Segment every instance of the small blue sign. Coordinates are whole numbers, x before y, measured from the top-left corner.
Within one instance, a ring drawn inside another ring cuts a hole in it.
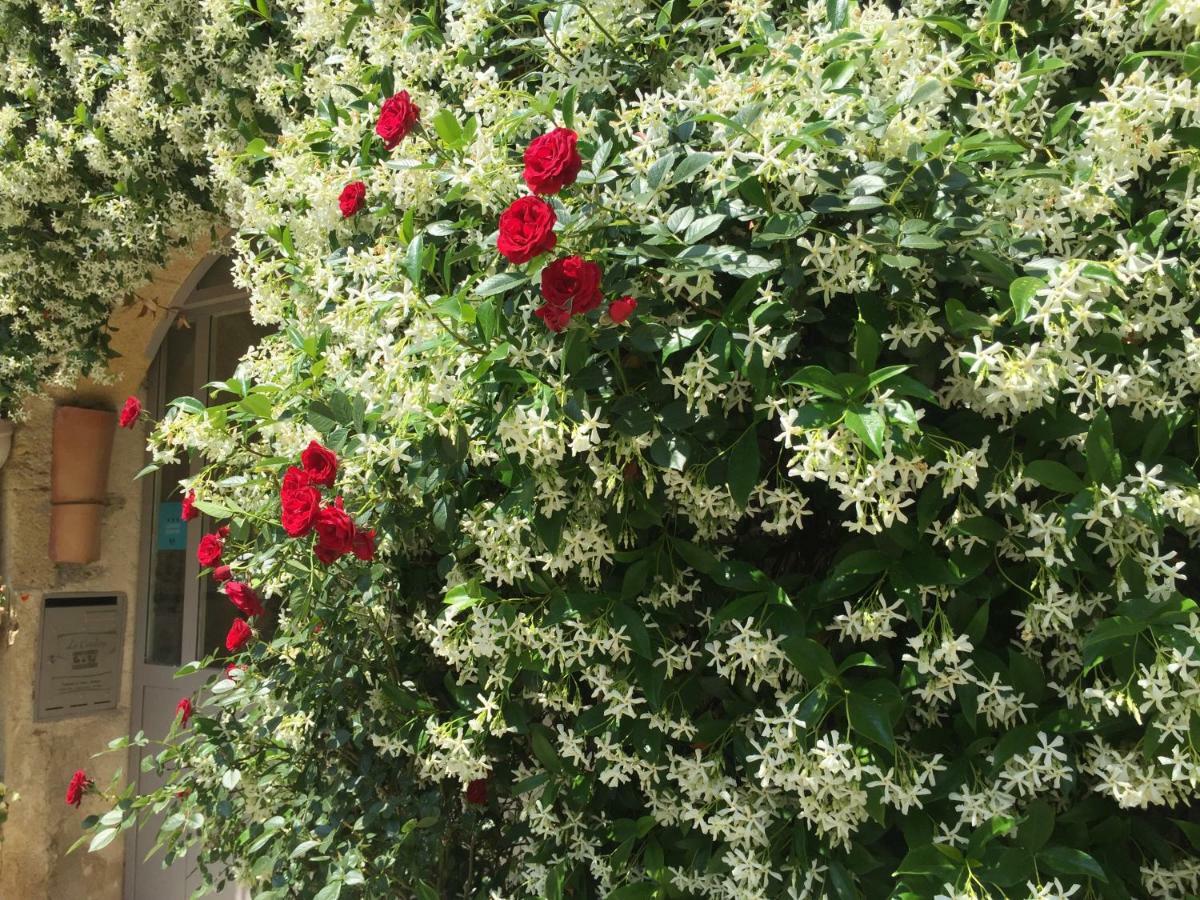
[[[187,534],[186,524],[181,517],[181,502],[177,501],[160,502],[157,520],[157,550],[186,550]]]

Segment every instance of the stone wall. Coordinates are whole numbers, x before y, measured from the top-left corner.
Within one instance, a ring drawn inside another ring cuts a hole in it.
[[[114,348],[121,355],[111,363],[112,384],[87,384],[28,403],[26,420],[17,425],[10,459],[0,473],[0,575],[16,599],[21,632],[12,647],[0,647],[0,780],[21,797],[13,804],[0,841],[0,897],[27,900],[121,900],[123,887],[125,843],[118,839],[101,853],[65,852],[81,834],[80,821],[88,814],[104,811],[104,801],[89,796],[78,811],[64,804],[65,788],[75,768],[86,768],[99,786],[106,787],[118,769],[127,769],[128,757],[122,752],[91,759],[113,739],[130,732],[136,616],[139,612],[138,573],[141,534],[142,484],[132,479],[144,464],[145,427],[117,431],[109,474],[107,504],[103,517],[101,559],[90,565],[56,565],[49,560],[51,436],[54,406],[61,403],[118,409],[128,394],[143,394],[147,345],[164,311],[139,316],[137,309],[125,308],[113,315]],[[119,703],[116,710],[50,722],[34,722],[34,689],[42,599],[46,592],[120,591],[126,594],[126,628]],[[202,257],[206,246],[178,256],[139,295],[165,308],[172,302],[180,285]]]

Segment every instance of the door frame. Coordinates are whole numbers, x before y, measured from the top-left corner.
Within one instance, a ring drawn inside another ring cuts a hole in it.
[[[184,594],[179,663],[175,667],[147,663],[148,618],[152,580],[151,565],[156,531],[157,478],[145,477],[142,488],[136,600],[131,605],[135,621],[130,696],[130,735],[142,730],[144,722],[144,687],[163,682],[163,670],[175,671],[195,658],[198,644],[201,591],[198,560],[190,550],[198,542],[205,517],[199,516],[186,523]],[[193,314],[190,327],[195,328],[192,385],[201,402],[208,402],[202,385],[207,382],[212,349],[211,341],[213,317],[249,309],[248,294],[232,285],[199,289],[195,287],[221,255],[208,253],[182,283],[164,320],[157,328],[145,354],[152,360],[145,376],[147,410],[160,417],[165,403],[174,398],[164,397],[162,351],[169,328],[173,326],[180,314]],[[136,898],[136,880],[139,867],[137,829],[132,829],[125,837],[123,896],[126,900]],[[208,667],[188,677],[175,680],[183,696],[194,693],[217,669]],[[141,773],[142,748],[130,746],[127,758],[127,782],[137,783]],[[200,460],[191,456],[187,468],[191,476],[201,470]],[[149,450],[144,451],[144,460],[150,462]]]

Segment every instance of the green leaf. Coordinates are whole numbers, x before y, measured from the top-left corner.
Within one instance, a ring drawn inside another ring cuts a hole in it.
[[[744,509],[754,488],[758,482],[760,466],[760,455],[756,429],[752,426],[745,431],[731,449],[727,467],[727,483],[731,494],[735,502]]]
[[[849,0],[826,0],[826,16],[831,29],[838,30],[844,28],[848,20],[848,14]]]
[[[1082,649],[1082,664],[1085,672],[1102,662],[1113,654],[1129,646],[1130,639],[1144,631],[1148,626],[1145,622],[1141,622],[1126,616],[1116,616],[1098,621],[1084,641]]]
[[[336,900],[340,897],[343,885],[343,880],[339,877],[334,880],[329,882],[314,896],[313,900]]]
[[[1087,853],[1074,848],[1056,846],[1043,849],[1037,855],[1037,861],[1053,873],[1065,875],[1084,875],[1098,880],[1104,883],[1108,881],[1105,871],[1093,857]]]
[[[823,646],[807,637],[794,636],[785,640],[782,646],[788,658],[804,678],[808,686],[815,686],[827,680],[836,680],[838,674],[836,665],[829,651]]]
[[[411,283],[416,287],[420,286],[422,278],[422,270],[424,239],[422,234],[417,234],[409,243],[406,250],[405,265],[406,273]]]
[[[873,369],[877,361],[881,344],[878,332],[869,324],[860,318],[855,324],[854,333],[854,358],[862,372],[868,372]]]
[[[851,728],[894,754],[896,745],[890,718],[886,709],[880,704],[853,690],[847,696],[847,717]]]
[[[1085,488],[1084,482],[1064,464],[1051,460],[1036,460],[1024,465],[1024,475],[1032,479],[1043,486],[1062,493],[1074,494]]]
[[[306,840],[297,845],[291,853],[289,858],[295,859],[303,857],[310,851],[320,845],[320,841],[314,840]]]
[[[687,226],[683,239],[684,243],[693,244],[716,231],[725,219],[724,214],[716,213],[696,219]]]
[[[835,90],[842,88],[850,81],[857,67],[857,61],[852,59],[845,59],[836,61],[827,66],[821,76],[826,86]]]
[[[1046,844],[1054,830],[1055,816],[1053,809],[1044,801],[1039,799],[1031,802],[1025,811],[1025,815],[1019,826],[1016,838],[1016,842],[1029,851],[1037,851]]]
[[[828,370],[819,366],[805,366],[785,381],[785,384],[800,384],[832,399],[846,400],[847,394],[834,375]]]
[[[846,411],[844,418],[846,424],[870,449],[876,457],[883,457],[883,443],[886,431],[886,422],[881,414],[865,407],[856,407]]]
[[[1038,291],[1046,286],[1043,279],[1025,276],[1015,279],[1009,286],[1009,297],[1015,313],[1014,322],[1018,323],[1023,322],[1028,315],[1031,308],[1031,301]]]
[[[617,603],[613,609],[613,615],[614,623],[619,627],[623,627],[633,647],[635,653],[646,659],[652,659],[654,655],[651,649],[651,640],[641,615],[634,609],[623,603]]]
[[[688,154],[675,170],[672,176],[673,183],[678,184],[690,179],[707,166],[716,158],[715,154],[701,151]]]
[[[565,127],[569,129],[574,129],[574,116],[576,108],[577,96],[577,85],[573,84],[565,93],[562,105],[563,121]]]
[[[473,293],[477,296],[484,297],[502,293],[520,285],[526,284],[528,280],[527,276],[519,273],[506,273],[493,274],[475,286]]]
[[[910,849],[893,874],[930,875],[937,873],[952,873],[956,871],[962,856],[953,848],[939,844],[927,844]]]
[[[269,421],[274,419],[272,403],[269,398],[260,393],[252,393],[237,403],[240,409],[259,419]]]
[[[235,515],[237,511],[229,507],[214,501],[202,500],[198,499],[194,501],[194,506],[203,513],[215,519],[224,519],[229,518]]]
[[[418,900],[442,900],[437,891],[423,880],[418,880],[414,887]]]
[[[1089,476],[1094,483],[1114,484],[1121,479],[1122,463],[1116,445],[1111,421],[1104,410],[1097,413],[1089,430],[1085,443],[1085,457]]]
[[[88,848],[88,852],[97,852],[108,846],[114,839],[119,832],[119,828],[109,827],[101,830],[95,834],[90,843]]]
[[[444,107],[433,119],[433,125],[438,135],[446,145],[452,149],[458,149],[462,143],[462,128],[451,110]]]
[[[863,393],[892,380],[901,375],[911,367],[907,365],[894,365],[879,369],[871,373],[868,379],[866,390]],[[924,390],[929,393],[927,388]]]
[[[531,733],[531,743],[534,754],[544,767],[551,772],[558,772],[561,768],[561,762],[548,735],[549,731],[545,726],[535,725]]]

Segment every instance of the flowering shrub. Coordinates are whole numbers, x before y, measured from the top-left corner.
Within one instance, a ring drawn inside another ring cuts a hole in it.
[[[206,151],[245,145],[227,112],[228,96],[214,89],[221,81],[215,45],[201,41],[190,9],[162,3],[63,4],[7,0],[0,7],[0,259],[0,418],[19,414],[24,397],[47,382],[70,386],[82,375],[102,376],[109,358],[107,321],[114,302],[145,304],[137,289],[173,248],[186,245],[214,221]],[[197,125],[218,116],[226,127],[200,130]],[[223,44],[224,62],[236,64],[236,47]]]
[[[251,883],[255,896],[918,897],[1182,896],[1200,891],[1193,806],[1200,777],[1200,618],[1186,590],[1200,518],[1195,407],[1200,384],[1197,289],[1200,8],[1192,1],[1056,3],[558,3],[453,0],[448,4],[202,4],[193,13],[204,59],[245,59],[242,73],[221,64],[252,143],[235,156],[212,115],[210,175],[230,219],[256,318],[279,327],[203,405],[177,400],[153,438],[159,463],[198,453],[213,462],[184,486],[197,509],[223,524],[200,548],[239,605],[226,668],[153,758],[165,786],[92,823],[99,843],[157,811],[169,857],[199,841],[210,879]]]

